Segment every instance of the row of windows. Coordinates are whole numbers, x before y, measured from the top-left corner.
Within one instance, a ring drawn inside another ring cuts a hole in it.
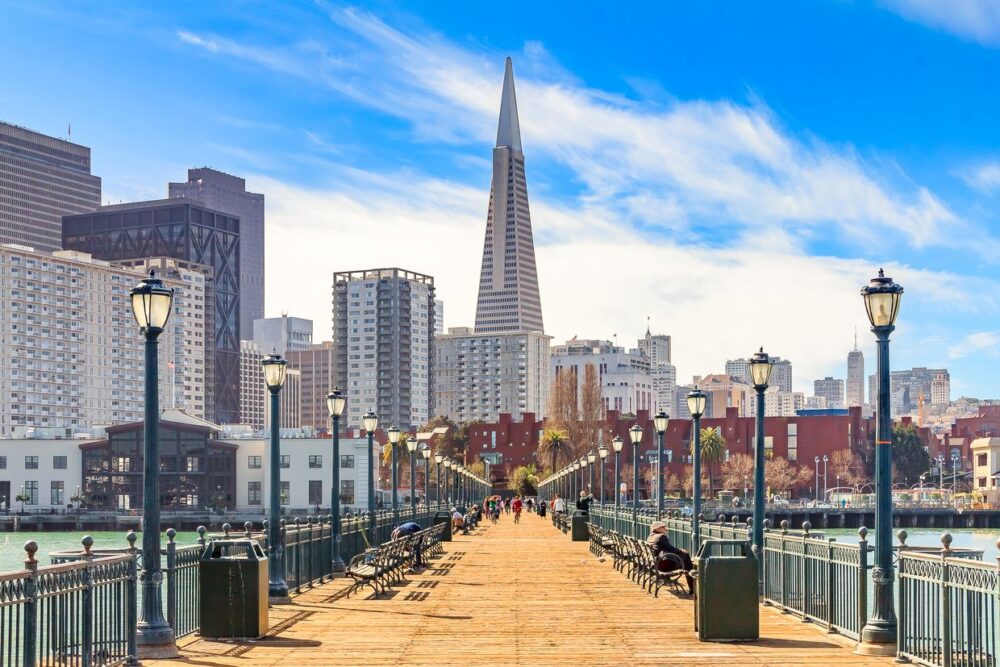
[[[248,457],[248,469],[258,469],[262,468],[263,457],[259,455],[253,455]],[[322,468],[322,455],[308,455],[308,467],[316,469]],[[355,468],[355,459],[354,455],[341,455],[341,468]],[[290,469],[290,455],[280,455],[279,467],[283,469]]]
[[[39,456],[35,455],[31,455],[24,458],[24,469],[39,469]],[[61,455],[53,456],[53,469],[67,469],[67,456]],[[7,469],[7,456],[0,456],[0,469]]]
[[[308,480],[308,505],[322,505],[324,501],[322,480]],[[248,484],[248,504],[252,506],[258,506],[263,505],[262,482],[251,480]],[[345,504],[353,504],[355,500],[355,485],[354,480],[341,480],[341,486],[340,501]],[[290,481],[281,481],[279,494],[281,505],[289,505],[291,494]]]
[[[39,501],[39,481],[25,481],[23,488],[16,494],[23,497],[22,503],[26,505],[38,505]],[[63,481],[52,481],[50,485],[50,505],[61,505],[65,503],[65,487]]]

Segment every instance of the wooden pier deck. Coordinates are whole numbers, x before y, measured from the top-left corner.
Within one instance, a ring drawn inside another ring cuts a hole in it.
[[[302,667],[348,665],[774,665],[789,667],[800,665],[892,665],[892,659],[855,656],[849,642],[793,617],[761,608],[761,640],[755,643],[699,643],[692,627],[692,599],[675,596],[664,588],[655,599],[611,567],[610,557],[602,564],[589,552],[587,542],[574,542],[539,517],[526,514],[518,526],[507,516],[497,526],[481,527],[476,535],[457,536],[428,568],[380,599],[371,599],[368,588],[361,596],[343,597],[346,582],[339,580],[319,586],[294,598],[292,605],[271,609],[272,632],[260,641],[224,642],[190,638],[181,641],[181,660],[143,662],[161,667],[186,663],[203,667]]]

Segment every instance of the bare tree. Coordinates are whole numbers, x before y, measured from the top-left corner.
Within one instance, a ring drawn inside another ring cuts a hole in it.
[[[813,471],[807,467],[795,466],[782,457],[773,457],[765,462],[765,481],[772,491],[788,491],[809,483],[813,478]]]
[[[578,433],[574,442],[576,456],[580,457],[597,448],[606,424],[604,405],[599,377],[596,366],[592,364],[586,364],[584,374],[584,379],[580,395],[580,401]]]

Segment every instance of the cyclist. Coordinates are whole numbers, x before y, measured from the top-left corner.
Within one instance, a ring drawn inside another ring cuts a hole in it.
[[[514,522],[518,524],[523,506],[522,500],[519,495],[514,498],[512,504],[512,508],[514,515]]]

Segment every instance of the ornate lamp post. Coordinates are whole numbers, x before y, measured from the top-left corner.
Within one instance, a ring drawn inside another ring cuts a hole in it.
[[[426,506],[426,510],[429,514],[430,509],[429,490],[429,470],[431,454],[431,450],[429,446],[425,445],[421,450],[421,456],[424,461],[424,501]]]
[[[411,520],[416,521],[416,492],[415,469],[415,464],[416,450],[418,443],[415,437],[407,440],[407,448],[409,453],[410,463],[410,494],[411,516]]]
[[[281,494],[280,489],[280,392],[284,382],[287,363],[280,355],[273,353],[262,361],[262,368],[266,386],[270,394],[270,442],[269,471],[269,522],[268,526],[269,566],[269,596],[273,604],[285,604],[290,603],[287,584],[284,579],[284,547],[281,534],[280,515]]]
[[[374,442],[375,432],[378,426],[378,416],[370,410],[362,417],[362,425],[366,432],[368,440],[368,464],[367,468],[368,478],[368,501],[369,535],[369,543],[374,545],[376,541],[375,489],[374,468],[375,446]]]
[[[825,502],[827,496],[828,478],[828,468],[827,466],[829,458],[828,455],[823,455],[822,460],[824,465],[823,482],[823,497]]]
[[[893,597],[894,577],[892,561],[892,482],[891,477],[892,455],[891,449],[892,429],[890,397],[889,337],[893,330],[904,288],[884,275],[881,268],[876,276],[861,291],[870,322],[877,341],[877,377],[878,387],[875,448],[876,490],[875,560],[872,575],[874,602],[872,616],[862,630],[858,653],[873,655],[890,655],[896,650],[897,626]]]
[[[145,340],[145,395],[143,461],[143,479],[144,487],[142,524],[143,550],[142,569],[139,575],[143,594],[143,600],[137,627],[137,645],[140,658],[172,658],[178,656],[174,632],[163,616],[162,607],[162,582],[160,540],[159,448],[158,363],[158,337],[164,330],[172,310],[173,290],[164,286],[151,269],[148,278],[142,280],[129,292],[133,314]]]
[[[815,456],[814,458],[815,494],[815,499],[818,504],[819,498],[819,486],[820,478],[818,468],[820,460],[820,456]]]
[[[450,509],[451,503],[451,499],[449,491],[450,477],[450,470],[452,463],[451,458],[445,457],[443,461],[443,465],[445,469],[445,475],[444,473],[445,481],[444,489],[445,495],[445,502]]]
[[[327,395],[327,407],[332,420],[332,458],[331,511],[333,536],[332,573],[343,572],[346,568],[341,555],[340,543],[342,538],[340,514],[340,472],[339,420],[346,408],[347,398],[336,388]]]
[[[752,541],[753,549],[758,561],[759,582],[762,574],[763,554],[763,525],[766,508],[764,467],[765,463],[765,437],[764,433],[765,395],[773,365],[772,361],[762,348],[749,359],[751,377],[756,393],[756,430],[754,484],[754,500],[752,530]]]
[[[597,453],[592,450],[587,454],[589,477],[589,484],[588,491],[590,495],[593,495],[594,467],[594,465],[597,459]]]
[[[579,493],[584,493],[584,484],[589,466],[589,460],[587,456],[582,456],[579,461],[580,465],[580,489]]]
[[[398,464],[397,447],[401,434],[400,430],[396,426],[392,426],[386,432],[391,450],[391,475],[392,497],[392,508],[394,524],[398,524],[399,518],[398,495]]]
[[[441,468],[441,466],[444,459],[443,455],[439,453],[435,453],[434,458],[436,469],[436,490],[437,506],[440,510],[442,506]]]
[[[629,430],[630,439],[632,443],[633,461],[633,503],[632,510],[633,536],[636,537],[637,523],[637,518],[639,499],[639,446],[641,442],[643,434],[642,428],[638,424],[634,424]]]
[[[954,503],[954,495],[957,490],[956,483],[957,485],[957,469],[960,458],[957,453],[953,453],[951,458],[953,465],[953,473],[952,500]]]
[[[604,493],[606,470],[606,460],[609,453],[608,447],[602,442],[598,448],[598,455],[600,459],[600,473],[599,477],[600,491],[600,500],[602,509],[605,501]]]
[[[620,453],[623,447],[624,441],[620,436],[615,436],[612,441],[612,444],[615,456],[615,478],[613,491],[615,496],[615,530],[618,531],[619,525],[619,515],[621,499],[620,482],[620,470],[619,461]]]
[[[669,419],[667,414],[663,411],[659,411],[654,418],[654,426],[657,436],[657,481],[656,485],[657,501],[657,520],[662,517],[664,506],[664,492],[663,485],[664,481],[663,468],[663,461],[665,432],[667,428]]]
[[[939,488],[943,489],[944,485],[943,480],[945,457],[939,454],[936,458],[939,468]]]
[[[707,395],[697,388],[687,395],[687,405],[693,421],[693,489],[692,524],[693,544],[696,551],[700,546],[701,476],[700,464],[701,452],[700,419],[704,413],[707,402]]]

